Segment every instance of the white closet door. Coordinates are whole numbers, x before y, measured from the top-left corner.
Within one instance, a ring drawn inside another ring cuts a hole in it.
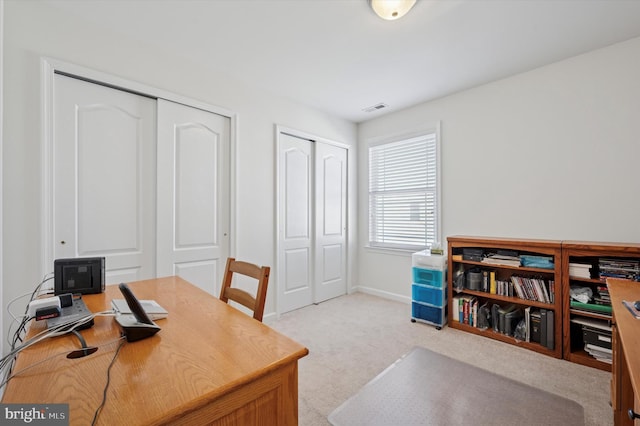
[[[279,184],[279,204],[278,267],[277,271],[278,281],[278,309],[281,314],[313,303],[313,257],[312,250],[313,232],[312,221],[313,189],[312,185],[313,161],[312,151],[313,145],[311,141],[280,133],[279,138],[278,180]]]
[[[347,202],[347,149],[320,142],[315,142],[315,210],[316,214],[315,227],[315,293],[314,302],[317,303],[346,294],[346,264],[347,242],[346,238]]]
[[[218,295],[226,260],[229,254],[229,165],[230,119],[219,115],[188,106],[158,99],[158,200],[157,269],[158,276],[177,275],[213,294]]]
[[[54,89],[53,194],[51,194],[54,218],[54,258],[106,256],[106,276],[107,284],[155,277],[155,177],[156,103],[153,99],[55,74]]]
[[[335,297],[346,294],[347,224],[347,150],[341,147],[290,135],[281,132],[278,137],[279,232],[278,239],[278,312],[282,313]]]

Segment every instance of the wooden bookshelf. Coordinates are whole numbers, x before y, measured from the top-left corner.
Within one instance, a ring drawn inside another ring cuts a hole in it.
[[[575,241],[562,241],[562,288],[564,292],[563,298],[564,302],[563,309],[563,346],[564,358],[570,361],[607,371],[612,371],[611,363],[597,359],[585,350],[585,342],[580,328],[575,322],[585,319],[599,322],[604,325],[612,326],[612,314],[607,312],[594,312],[571,306],[570,292],[571,286],[590,287],[595,295],[599,287],[606,287],[605,278],[600,276],[599,264],[602,259],[625,260],[640,260],[640,244],[626,243],[593,242]],[[590,277],[579,277],[574,274],[570,274],[570,263],[591,264]],[[601,338],[606,339],[606,335]]]
[[[562,245],[560,241],[547,240],[496,238],[465,236],[450,236],[448,240],[448,294],[449,326],[458,329],[521,347],[558,358],[563,357],[563,342],[562,337],[563,316],[562,312],[564,292],[561,288],[562,283],[561,250]],[[553,312],[553,347],[524,339],[517,339],[513,336],[500,331],[495,331],[493,326],[485,328],[468,324],[454,319],[459,312],[459,306],[454,306],[455,296],[475,297],[479,304],[490,306],[497,305],[502,308],[512,305],[523,311],[527,308],[534,311]],[[519,298],[514,291],[511,295],[494,294],[465,284],[464,288],[455,288],[456,277],[463,272],[468,277],[469,271],[478,272],[493,272],[499,281],[510,282],[512,276],[541,280],[548,288],[549,293],[553,292],[553,300],[548,302]],[[490,264],[477,260],[463,259],[463,249],[481,249],[485,254],[499,251],[511,251],[519,255],[542,256],[551,259],[553,264],[550,268],[515,266]]]

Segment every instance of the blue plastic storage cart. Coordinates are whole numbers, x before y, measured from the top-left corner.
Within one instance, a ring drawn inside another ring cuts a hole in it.
[[[412,281],[411,322],[417,321],[433,325],[439,330],[447,323],[447,279],[446,275],[447,267],[447,259],[446,255],[431,255],[429,249],[412,254]]]

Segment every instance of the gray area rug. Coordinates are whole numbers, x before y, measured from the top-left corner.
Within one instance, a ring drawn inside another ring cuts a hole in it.
[[[329,421],[333,426],[451,425],[584,425],[584,408],[574,401],[561,397],[439,354],[420,347],[415,347],[406,355],[401,358],[363,387],[360,391],[337,408],[329,416]]]

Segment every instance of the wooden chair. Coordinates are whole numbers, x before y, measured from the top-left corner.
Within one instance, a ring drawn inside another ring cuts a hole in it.
[[[267,291],[270,269],[268,266],[260,266],[250,263],[242,261],[236,261],[235,258],[228,258],[227,261],[223,282],[219,299],[227,303],[232,300],[244,306],[253,311],[253,318],[262,321]],[[238,274],[256,279],[258,283],[257,289],[255,297],[246,291],[232,286],[234,274]]]

